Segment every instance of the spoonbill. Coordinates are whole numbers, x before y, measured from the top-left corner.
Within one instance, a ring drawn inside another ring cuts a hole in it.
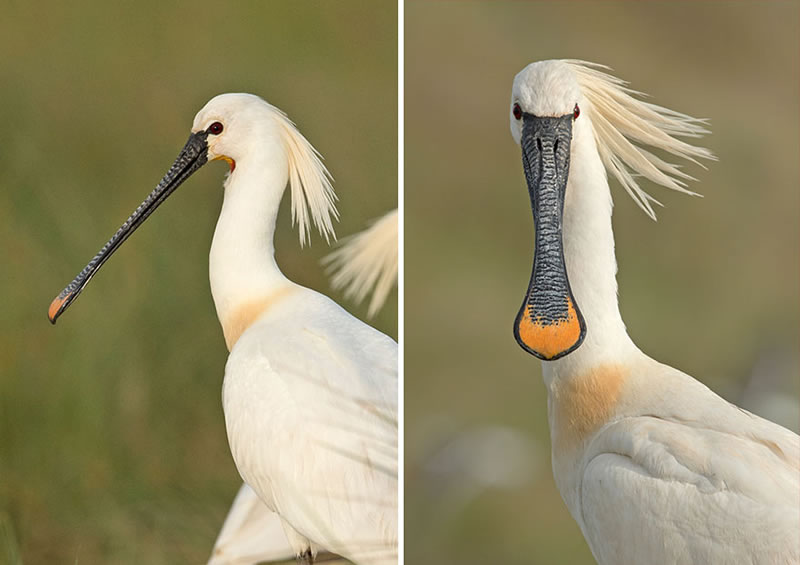
[[[392,285],[397,283],[398,261],[398,229],[397,210],[393,210],[376,221],[367,229],[346,239],[341,247],[326,257],[324,261],[333,267],[332,285],[337,288],[347,287],[346,295],[361,301],[373,288],[373,296],[370,302],[369,315],[373,315],[384,303]],[[215,543],[208,565],[248,565],[256,563],[280,561],[290,559],[294,554],[287,541],[278,515],[265,505],[248,485],[244,483],[237,494]]]
[[[654,217],[653,200],[639,185],[639,176],[688,194],[684,181],[692,178],[642,147],[651,146],[690,161],[713,158],[710,152],[678,139],[706,134],[703,121],[638,99],[633,91],[601,65],[576,60],[550,60],[527,65],[514,79],[510,107],[511,135],[520,146],[535,224],[535,249],[531,280],[513,329],[520,347],[542,360],[552,446],[552,464],[556,485],[600,565],[722,563],[786,564],[800,562],[800,438],[792,432],[728,403],[692,377],[645,356],[628,336],[618,309],[611,198],[606,172],[611,173],[649,216]]]
[[[235,464],[244,481],[278,517],[298,561],[312,563],[320,547],[361,564],[385,564],[397,562],[397,343],[354,317],[324,295],[291,282],[281,272],[274,258],[273,236],[279,204],[288,183],[291,191],[293,220],[298,224],[301,245],[307,241],[312,222],[327,241],[335,237],[332,221],[337,215],[329,174],[316,151],[284,113],[255,95],[236,93],[215,96],[196,114],[190,137],[164,178],[102,249],[51,304],[48,317],[54,323],[116,249],[186,179],[208,161],[225,160],[231,168],[224,185],[224,201],[211,246],[209,271],[212,294],[230,356],[226,364],[222,395],[228,439]]]

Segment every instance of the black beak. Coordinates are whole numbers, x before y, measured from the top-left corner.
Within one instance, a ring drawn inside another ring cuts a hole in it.
[[[77,297],[94,275],[106,261],[137,228],[141,225],[154,210],[191,175],[207,162],[207,132],[203,131],[192,134],[169,170],[157,186],[88,264],[60,294],[52,301],[47,315],[54,325],[57,319]]]
[[[553,360],[564,356],[578,348],[585,337],[586,329],[584,320],[571,291],[565,265],[562,238],[563,207],[568,177],[573,114],[557,117],[538,117],[524,112],[521,140],[522,158],[529,191],[535,226],[535,249],[532,273],[527,293],[514,325],[515,338],[522,348],[542,360]]]

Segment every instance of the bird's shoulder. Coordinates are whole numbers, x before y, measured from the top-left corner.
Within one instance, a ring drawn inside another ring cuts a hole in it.
[[[282,303],[254,322],[243,334],[230,353],[226,367],[226,376],[233,372],[257,372],[281,378],[290,378],[298,374],[313,375],[319,378],[341,382],[351,380],[369,382],[376,381],[397,380],[397,345],[394,340],[353,316],[325,295],[303,287],[298,287]]]
[[[721,465],[731,453],[751,453],[759,458],[747,464],[754,467],[759,462],[789,471],[795,478],[795,483],[800,477],[800,437],[792,431],[749,412],[722,398],[698,380],[674,368],[653,362],[646,371],[634,366],[635,373],[615,418],[601,430],[597,437],[607,441],[616,438],[616,442],[639,437],[640,443],[628,443],[629,447],[663,446],[677,452],[685,452],[686,461],[701,460],[702,451],[689,457],[689,446],[704,446],[714,451],[704,453]]]
[[[800,440],[796,434],[741,409],[719,397],[700,382],[668,366],[650,367],[646,380],[633,378],[616,416],[594,435],[581,456],[579,521],[599,563],[645,563],[647,552],[661,555],[665,547],[674,552],[669,562],[720,562],[787,563],[799,558],[800,536],[800,474],[797,463]]]
[[[274,308],[244,333],[229,356],[223,388],[223,402],[231,450],[242,477],[282,518],[304,536],[318,541],[326,548],[340,552],[351,546],[351,537],[376,540],[376,545],[391,544],[396,512],[397,440],[397,344],[384,334],[355,319],[324,296],[311,292],[298,294],[284,310]]]
[[[743,468],[750,453],[742,453],[738,477],[731,479],[736,472],[730,464],[720,466],[711,459],[696,454],[708,445],[684,446],[683,452],[675,448],[674,441],[659,445],[657,441],[633,450],[633,455],[608,451],[595,454],[584,469],[580,489],[579,524],[599,564],[621,565],[651,562],[653,555],[659,555],[659,563],[796,563],[800,556],[800,510],[797,506],[797,491],[782,491],[773,484],[764,488],[742,488],[742,479],[753,482],[770,481],[753,469]]]

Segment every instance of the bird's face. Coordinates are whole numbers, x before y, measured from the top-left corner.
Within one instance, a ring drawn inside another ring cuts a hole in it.
[[[208,161],[225,160],[233,172],[237,161],[243,158],[248,150],[254,146],[253,139],[256,127],[268,126],[273,121],[266,115],[275,110],[256,95],[240,93],[231,93],[215,96],[195,116],[192,129],[193,135],[205,135]]]
[[[541,61],[529,65],[516,75],[513,84],[510,111],[510,123],[512,136],[517,143],[521,143],[525,115],[537,118],[560,118],[568,115],[574,117],[577,127],[577,121],[574,115],[576,106],[580,109],[582,98],[581,91],[574,74],[570,67],[561,61]]]
[[[510,116],[512,135],[521,148],[523,166],[529,191],[535,226],[535,250],[533,270],[526,297],[515,321],[514,334],[523,349],[543,360],[557,359],[575,350],[582,343],[586,332],[584,320],[571,292],[564,259],[562,239],[563,209],[569,171],[573,131],[580,114],[580,90],[570,67],[561,61],[545,61],[531,64],[516,76],[513,84]]]

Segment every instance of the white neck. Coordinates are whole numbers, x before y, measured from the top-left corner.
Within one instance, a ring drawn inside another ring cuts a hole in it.
[[[628,336],[618,308],[616,274],[617,268],[611,219],[613,205],[605,170],[597,150],[590,126],[574,129],[569,175],[564,204],[563,234],[564,252],[568,277],[574,297],[586,323],[586,338],[578,349],[559,360],[543,363],[545,382],[549,388],[554,378],[567,378],[603,363],[618,361],[637,349]]]
[[[279,205],[288,180],[288,165],[283,149],[278,143],[265,140],[256,151],[250,152],[235,163],[235,169],[226,180],[223,205],[216,227],[209,257],[209,272],[211,289],[219,320],[224,323],[241,304],[260,299],[289,284],[288,280],[281,272],[275,261],[273,239]]]

